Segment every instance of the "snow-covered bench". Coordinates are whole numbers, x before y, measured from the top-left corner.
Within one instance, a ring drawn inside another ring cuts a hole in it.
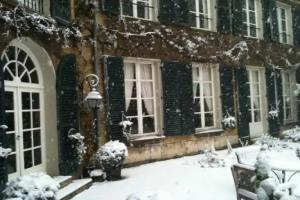
[[[257,200],[257,196],[255,190],[255,186],[251,180],[256,174],[255,173],[255,168],[251,166],[239,164],[235,164],[231,166],[231,169],[235,185],[237,196],[237,200]]]

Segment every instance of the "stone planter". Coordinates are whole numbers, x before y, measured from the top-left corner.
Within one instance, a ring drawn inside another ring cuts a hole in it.
[[[112,168],[107,168],[105,169],[106,175],[106,179],[109,181],[120,180],[121,178],[121,172],[122,166],[118,166],[120,167]]]

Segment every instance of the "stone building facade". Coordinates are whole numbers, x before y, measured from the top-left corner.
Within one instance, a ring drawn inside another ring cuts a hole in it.
[[[267,133],[277,137],[285,129],[295,126],[299,120],[298,104],[299,100],[295,94],[300,55],[300,13],[299,6],[295,1],[281,0],[141,0],[101,0],[96,8],[89,1],[71,0],[55,1],[45,0],[19,1],[21,6],[15,8],[16,2],[2,0],[0,20],[3,25],[0,29],[1,74],[1,124],[6,124],[8,129],[1,129],[0,147],[13,149],[7,157],[0,158],[0,173],[2,185],[11,178],[40,170],[51,175],[79,174],[97,147],[109,140],[119,140],[127,143],[129,148],[129,156],[125,164],[130,165],[194,154],[206,149],[213,145],[217,148],[225,148],[229,140],[233,144],[245,143]],[[84,99],[90,88],[86,82],[86,76],[91,73],[96,73],[100,78],[99,90],[104,98],[98,113],[99,119],[95,124],[92,113],[86,106]],[[85,143],[88,148],[82,164],[78,161],[78,153],[68,135],[78,132],[85,136]],[[134,123],[129,136],[125,137],[119,124],[125,117]],[[49,15],[57,21],[46,19]],[[98,128],[96,134],[93,128],[96,124]],[[21,17],[19,21],[12,16]]]

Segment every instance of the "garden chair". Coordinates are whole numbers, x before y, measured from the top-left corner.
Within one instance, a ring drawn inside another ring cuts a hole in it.
[[[257,200],[257,194],[256,196],[255,186],[251,179],[256,175],[255,173],[255,169],[254,167],[240,164],[233,164],[231,168],[232,173],[235,185],[237,196],[237,200]]]

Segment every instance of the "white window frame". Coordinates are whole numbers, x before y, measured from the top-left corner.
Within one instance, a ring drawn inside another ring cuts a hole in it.
[[[246,23],[244,20],[242,24],[247,26],[247,33],[245,36],[245,37],[257,39],[263,39],[263,33],[262,16],[262,7],[261,0],[254,0],[255,7],[254,5],[255,11],[254,9],[255,15],[255,19],[256,23],[255,24],[251,24],[250,21],[250,12],[252,12],[253,11],[249,10],[249,1],[251,0],[244,0],[242,1],[246,1],[246,9],[244,8],[243,7],[242,12],[246,12]],[[250,25],[255,25],[256,29],[256,37],[252,36],[251,37],[251,32]]]
[[[283,107],[284,124],[291,123],[297,121],[297,117],[298,109],[296,96],[294,93],[294,92],[296,89],[296,72],[293,70],[285,70],[281,72],[282,76],[282,87]],[[291,118],[287,119],[286,116],[286,101],[285,97],[289,97],[290,98],[291,112]],[[285,76],[283,75],[288,74],[289,78],[289,83],[286,83]],[[286,94],[286,89],[285,91],[286,86],[289,86],[290,93],[288,94]]]
[[[133,14],[132,16],[128,15],[124,15],[123,12],[123,5],[122,1],[126,2],[130,0],[120,0],[120,2],[121,16],[130,18],[134,18],[143,20],[152,21],[157,21],[157,15],[158,11],[157,6],[158,8],[157,1],[159,0],[132,0],[132,4]],[[139,2],[149,2],[149,7],[153,7],[151,8],[149,8],[149,18],[142,18],[138,17],[137,4]]]
[[[126,64],[130,64],[134,63],[135,65],[146,64],[151,64],[152,66],[152,76],[153,74],[152,81],[153,85],[154,115],[154,121],[155,131],[151,133],[143,133],[143,122],[142,117],[143,119],[142,110],[141,85],[140,72],[139,67],[136,67],[136,79],[126,79],[125,74],[124,77],[124,81],[125,81],[124,85],[126,88],[126,81],[135,81],[136,83],[137,102],[138,110],[137,108],[138,130],[138,134],[130,134],[130,139],[135,139],[140,138],[157,135],[162,135],[162,125],[163,121],[161,115],[162,117],[162,112],[161,107],[162,103],[160,98],[162,94],[161,87],[158,86],[161,85],[160,70],[159,72],[160,61],[155,59],[132,58],[125,58],[124,61],[124,73],[125,71]],[[126,98],[126,95],[125,97],[125,101],[128,99],[133,99],[131,98]],[[130,120],[131,116],[125,116]]]
[[[279,41],[280,43],[289,44],[293,44],[293,34],[292,17],[292,13],[291,6],[287,4],[282,3],[277,1],[276,3],[277,17],[278,27],[279,37]],[[285,14],[286,30],[285,32],[282,30],[282,23],[283,19],[281,15],[280,9],[284,9],[285,10]],[[284,43],[283,38],[282,34],[286,33],[287,41],[285,42]]]
[[[203,81],[203,73],[200,74],[200,79],[196,80],[194,78],[194,74],[193,77],[193,102],[195,102],[194,89],[194,84],[196,83],[200,84],[200,88],[204,86],[202,85],[209,82],[212,83],[212,87],[213,111],[213,118],[214,122],[213,126],[206,127],[205,124],[204,99],[203,101],[204,94],[203,96],[203,89],[202,90],[200,89],[200,101],[201,111],[199,112],[192,111],[195,112],[192,114],[200,114],[201,116],[201,127],[195,127],[196,131],[196,133],[203,133],[207,131],[214,130],[221,130],[221,115],[222,117],[221,111],[220,92],[219,68],[219,64],[205,63],[193,63],[191,68],[200,68],[207,67],[211,69],[212,80],[210,81]],[[192,70],[192,73],[194,73],[194,70]]]
[[[207,13],[202,13],[199,8],[200,0],[191,0],[189,1],[194,1],[195,7],[195,11],[189,10],[189,13],[195,15],[196,20],[196,24],[195,28],[194,26],[191,28],[202,29],[200,30],[216,31],[216,13],[215,4],[216,4],[215,0],[204,0],[202,1],[206,1],[207,7]],[[201,15],[205,16],[207,18],[208,22],[208,26],[207,28],[203,27],[200,27],[200,17]]]

